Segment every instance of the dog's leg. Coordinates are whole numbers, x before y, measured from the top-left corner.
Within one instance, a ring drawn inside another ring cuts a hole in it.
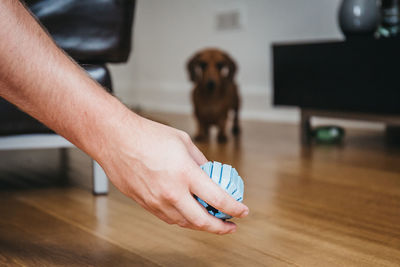
[[[194,139],[195,141],[199,141],[199,142],[208,140],[209,134],[209,126],[206,124],[199,121],[198,122],[198,130],[196,135]]]
[[[218,123],[218,142],[221,143],[225,143],[227,141],[227,137],[225,132],[226,126],[227,117],[220,119]]]
[[[233,108],[234,112],[234,117],[232,131],[233,135],[238,136],[240,134],[239,117],[239,100],[240,99],[236,98]]]

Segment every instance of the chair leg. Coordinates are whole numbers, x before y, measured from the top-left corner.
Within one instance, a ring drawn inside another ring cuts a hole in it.
[[[311,142],[311,126],[310,117],[311,119],[310,113],[303,109],[301,111],[300,134],[301,143],[304,145],[309,145]]]
[[[60,153],[59,159],[59,163],[60,165],[59,170],[59,180],[60,184],[64,185],[68,184],[68,172],[69,160],[68,149],[67,147],[63,147],[59,149],[59,155]]]
[[[108,179],[104,171],[100,165],[95,161],[93,159],[93,194],[96,195],[103,195],[108,194]]]

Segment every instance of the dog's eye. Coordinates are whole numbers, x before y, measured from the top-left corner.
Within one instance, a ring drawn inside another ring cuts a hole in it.
[[[218,62],[216,65],[218,69],[218,70],[222,70],[224,68],[225,64],[221,62]]]
[[[206,69],[207,65],[207,63],[205,62],[200,62],[199,65],[203,70]]]

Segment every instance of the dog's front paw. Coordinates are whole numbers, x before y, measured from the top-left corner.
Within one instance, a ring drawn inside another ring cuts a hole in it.
[[[227,141],[227,136],[225,135],[219,134],[218,137],[218,142],[221,143],[226,143]]]
[[[238,136],[239,135],[241,131],[240,127],[236,125],[237,126],[233,126],[232,131],[233,135]]]

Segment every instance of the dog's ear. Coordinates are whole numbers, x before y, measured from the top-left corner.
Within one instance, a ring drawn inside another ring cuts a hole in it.
[[[228,73],[226,77],[228,79],[232,81],[237,71],[237,65],[233,59],[226,53],[224,53],[224,55],[229,72]]]
[[[200,53],[196,53],[195,55],[191,57],[187,63],[187,68],[189,75],[190,79],[192,82],[196,82],[198,78],[197,68],[199,64]]]

